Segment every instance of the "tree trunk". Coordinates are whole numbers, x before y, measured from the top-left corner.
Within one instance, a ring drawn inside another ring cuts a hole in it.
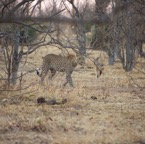
[[[131,71],[133,68],[135,64],[135,47],[134,43],[135,31],[135,26],[133,26],[133,20],[132,18],[128,18],[127,35],[126,33],[126,65],[125,70],[127,71]]]
[[[126,69],[125,67],[126,71],[131,71],[133,69],[135,61],[135,54],[134,49],[132,43],[132,39],[131,41],[130,37],[127,38],[126,47]]]
[[[20,58],[18,53],[19,51],[19,41],[20,39],[19,35],[19,31],[17,31],[15,36],[14,47],[13,55],[12,62],[12,74],[11,75],[12,81],[11,81],[14,86],[16,83],[17,77],[17,73],[18,71]]]
[[[112,29],[111,27],[111,29],[109,41],[109,47],[107,52],[109,57],[108,61],[109,65],[113,65],[115,61],[114,56],[114,40],[113,33],[114,33]]]
[[[78,38],[80,49],[79,47],[79,52],[81,55],[85,55],[86,53],[86,36],[85,31],[84,24],[82,24],[78,27],[80,27],[80,32],[78,33],[79,37],[79,40]]]
[[[81,56],[81,63],[85,64],[83,63],[85,63],[85,59],[84,56],[86,53],[86,35],[85,26],[83,22],[83,18],[80,13],[78,7],[75,6],[74,1],[67,1],[72,5],[73,9],[73,13],[72,11],[73,15],[72,13],[73,18],[77,18],[76,19],[80,20],[80,23],[75,23],[77,38],[77,40],[79,45],[78,49],[79,47],[79,53]]]
[[[85,28],[83,23],[79,23],[81,24],[78,24],[76,30],[77,28],[77,38],[79,46],[79,51],[80,57],[79,55],[80,62],[78,62],[82,65],[85,65],[85,61],[86,47],[86,39]]]
[[[145,52],[143,50],[143,40],[142,42],[141,40],[137,42],[137,46],[138,52],[141,57],[145,57]]]

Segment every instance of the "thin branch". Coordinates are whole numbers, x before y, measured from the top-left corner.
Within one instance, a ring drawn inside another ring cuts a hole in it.
[[[16,79],[18,79],[22,77],[23,76],[28,75],[26,74],[31,73],[35,71],[35,69],[31,69],[33,70],[30,70],[23,74],[15,78]],[[8,79],[2,78],[0,78],[0,80],[5,80],[6,81]],[[12,80],[11,78],[10,80]]]
[[[37,47],[31,48],[31,50],[25,52],[24,51],[22,55],[25,55],[33,53],[36,49],[40,48],[40,47],[52,44],[52,42],[46,42],[48,43],[44,43],[36,46]]]
[[[5,15],[9,16],[15,13],[16,10],[17,12],[17,8],[18,10],[20,7],[26,3],[33,1],[35,0],[22,0],[24,1],[20,2],[8,13]]]

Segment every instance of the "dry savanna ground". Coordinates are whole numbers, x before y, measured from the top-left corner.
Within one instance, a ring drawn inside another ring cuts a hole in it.
[[[59,72],[51,83],[46,77],[45,86],[39,85],[39,79],[35,72],[28,73],[22,77],[22,85],[20,85],[19,80],[17,85],[12,90],[1,92],[0,97],[0,144],[145,144],[145,72],[145,61],[138,57],[136,67],[132,72],[125,73],[119,61],[112,66],[108,66],[107,61],[107,56],[102,52],[90,52],[90,57],[96,57],[101,55],[105,66],[103,74],[97,79],[94,65],[89,60],[84,68],[78,66],[72,75],[75,86],[74,90],[67,86],[62,89],[62,84],[65,79],[65,75]],[[48,49],[44,48],[39,50],[31,55],[28,56],[27,64],[21,63],[20,71],[26,72],[31,70],[40,65],[42,61],[41,57],[49,53],[59,53],[61,52],[54,48]],[[38,104],[36,98],[43,97],[48,101],[57,101],[58,103],[54,105],[50,103]],[[21,91],[14,91],[21,88]],[[65,103],[60,103],[65,99]],[[1,90],[2,88],[2,82],[1,84]],[[23,61],[25,61],[24,57]]]

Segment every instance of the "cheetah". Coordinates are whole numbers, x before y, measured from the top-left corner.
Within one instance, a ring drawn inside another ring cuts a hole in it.
[[[72,78],[71,76],[74,70],[77,65],[77,60],[75,56],[73,55],[64,56],[52,54],[49,54],[44,57],[42,57],[43,60],[41,68],[42,69],[38,68],[36,70],[38,76],[41,77],[41,82],[43,83],[44,80],[49,70],[51,73],[51,74],[49,78],[50,79],[52,79],[55,75],[57,71],[61,72],[65,72],[66,74],[66,81],[63,85],[63,86],[67,86],[66,85],[68,82],[71,87],[74,87],[73,83]]]

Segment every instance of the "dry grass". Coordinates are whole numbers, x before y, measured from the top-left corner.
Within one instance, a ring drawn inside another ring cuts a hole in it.
[[[103,74],[100,78],[96,79],[95,70],[94,66],[88,61],[85,69],[77,69],[73,74],[73,80],[75,84],[75,88],[73,90],[68,86],[64,89],[60,87],[65,78],[63,74],[59,73],[55,78],[51,84],[46,80],[45,86],[39,86],[39,79],[34,72],[23,77],[23,87],[26,87],[31,84],[29,88],[20,92],[16,91],[5,92],[1,94],[0,101],[0,143],[3,144],[66,144],[131,144],[141,144],[145,143],[145,95],[144,84],[145,75],[139,71],[135,70],[127,74],[123,71],[119,62],[112,66],[108,66],[105,58],[105,69]],[[65,98],[67,99],[67,103],[60,105],[48,105],[46,104],[38,105],[36,101],[38,97],[43,97],[48,100],[53,99],[60,101]],[[39,50],[37,53],[29,57],[28,61],[35,63],[38,67],[41,62],[41,56],[51,52],[49,50],[45,51]],[[28,64],[23,69],[27,71],[35,67]],[[143,68],[140,70],[145,71],[145,70],[141,65],[141,63],[137,64],[137,68]],[[53,53],[60,53],[54,49],[53,49]],[[95,53],[91,56],[99,55],[99,53]],[[18,84],[17,88],[19,88]]]

